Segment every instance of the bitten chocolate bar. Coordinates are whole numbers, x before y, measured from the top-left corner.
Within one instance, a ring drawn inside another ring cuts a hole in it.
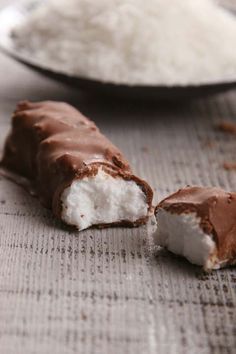
[[[12,123],[12,129],[6,141],[2,165],[11,171],[28,178],[33,184],[41,201],[46,207],[51,208],[55,216],[80,230],[93,226],[103,227],[111,225],[136,226],[143,224],[147,221],[151,209],[153,193],[148,184],[144,181],[133,175],[129,165],[121,153],[99,130],[94,123],[85,117],[73,107],[65,103],[47,101],[37,103],[23,102],[19,104],[13,116]]]
[[[157,220],[157,232],[155,235],[156,244],[166,247],[170,251],[174,253],[185,257],[194,264],[203,266],[205,270],[218,269],[230,265],[236,264],[236,193],[229,193],[217,188],[188,187],[180,190],[162,201],[156,208],[155,213]]]

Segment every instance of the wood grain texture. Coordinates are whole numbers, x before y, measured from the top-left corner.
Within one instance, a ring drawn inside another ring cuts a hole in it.
[[[236,349],[236,273],[234,268],[223,270],[207,275],[202,274],[198,268],[164,251],[155,249],[146,227],[135,229],[111,229],[99,231],[91,230],[79,233],[70,231],[53,219],[49,211],[42,208],[37,201],[19,187],[1,177],[0,186],[0,354],[7,354],[68,354],[72,353],[91,354],[134,354],[179,353],[183,354],[234,353]],[[1,149],[10,124],[10,117],[17,101],[21,99],[39,100],[44,99],[62,100],[72,103],[93,119],[106,134],[124,151],[137,173],[154,187],[157,201],[178,188],[190,184],[219,186],[231,190],[236,190],[236,172],[223,170],[222,163],[236,161],[236,138],[216,130],[215,125],[222,120],[236,121],[236,93],[190,102],[172,103],[123,101],[110,98],[98,98],[74,91],[43,78],[0,55],[0,133]]]

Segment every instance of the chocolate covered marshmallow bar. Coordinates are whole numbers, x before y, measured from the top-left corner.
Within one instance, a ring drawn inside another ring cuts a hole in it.
[[[155,211],[157,222],[157,231],[154,237],[157,245],[163,246],[173,253],[186,257],[192,263],[198,265],[203,266],[205,270],[218,269],[225,266],[236,264],[236,193],[229,193],[217,188],[188,187],[180,190],[162,201],[157,207]]]
[[[12,123],[12,129],[6,142],[2,164],[5,168],[29,179],[33,184],[42,203],[53,211],[54,215],[68,224],[75,226],[79,231],[92,226],[104,227],[110,225],[138,226],[146,222],[152,205],[152,190],[146,182],[133,175],[130,166],[121,153],[99,130],[94,123],[85,117],[73,107],[65,103],[47,101],[37,103],[23,102],[19,104],[13,116]]]

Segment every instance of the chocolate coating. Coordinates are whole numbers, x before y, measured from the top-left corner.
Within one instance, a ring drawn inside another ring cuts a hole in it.
[[[50,101],[35,103],[26,101],[19,104],[12,118],[12,129],[6,141],[3,158],[1,164],[8,169],[17,173],[31,180],[43,204],[52,210],[57,217],[61,218],[61,194],[65,188],[69,186],[75,179],[80,179],[84,177],[95,175],[102,165],[106,172],[114,176],[119,176],[127,180],[132,180],[139,184],[146,195],[148,207],[151,208],[152,200],[152,190],[146,182],[133,175],[128,163],[118,148],[113,145],[99,130],[94,123],[84,116],[77,110],[68,104]],[[145,217],[134,224],[140,224],[146,221],[147,217]],[[130,224],[129,220],[121,223],[124,224]]]
[[[217,188],[187,187],[180,190],[163,200],[156,208],[156,214],[159,208],[165,209],[167,211],[174,214],[182,214],[195,213],[200,219],[200,225],[204,232],[209,235],[212,235],[213,239],[216,243],[217,253],[215,257],[220,263],[225,261],[229,264],[236,264],[236,193],[228,193],[221,189]]]

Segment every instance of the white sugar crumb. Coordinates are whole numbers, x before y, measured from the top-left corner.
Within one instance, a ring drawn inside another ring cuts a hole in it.
[[[14,40],[18,50],[29,55],[42,66],[80,77],[95,79],[105,82],[133,85],[181,85],[235,81],[236,77],[236,21],[234,16],[222,8],[212,0],[130,0],[125,2],[121,0],[49,0],[38,9],[23,23],[14,29]]]
[[[194,264],[202,266],[206,269],[218,269],[220,266],[215,256],[216,252],[216,245],[211,236],[205,233],[200,226],[200,220],[194,213],[188,214],[173,214],[163,209],[159,209],[157,213],[157,231],[154,236],[154,240],[157,245],[165,247],[173,253],[184,257]]]
[[[63,193],[61,198],[63,207],[62,214],[62,219],[68,224],[76,226],[80,231],[94,225],[111,223],[126,220],[133,222],[148,215],[148,207],[146,197],[141,188],[133,181],[127,181],[119,177],[115,178],[100,169],[95,177],[87,177],[81,180],[75,180],[70,187],[66,188]]]

